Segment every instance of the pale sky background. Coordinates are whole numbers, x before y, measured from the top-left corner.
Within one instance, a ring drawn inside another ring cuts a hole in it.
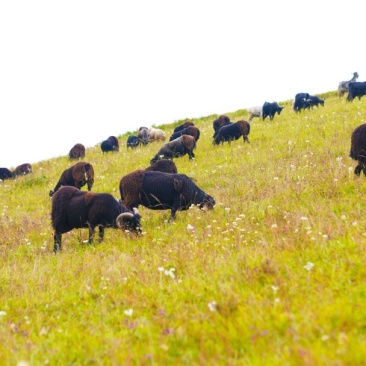
[[[83,143],[86,147],[95,146],[111,135],[119,135],[128,131],[135,132],[139,127],[172,123],[180,119],[227,113],[272,101],[291,100],[298,91],[316,94],[336,90],[339,82],[350,79],[356,70],[360,76],[359,81],[366,81],[366,64],[364,0],[333,1],[243,0],[206,1],[190,0],[68,1],[9,0],[0,2],[0,120],[1,126],[0,167],[12,168],[23,163],[34,163],[67,154],[74,143]]]

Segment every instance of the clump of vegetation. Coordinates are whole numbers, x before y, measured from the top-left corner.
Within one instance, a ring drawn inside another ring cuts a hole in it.
[[[82,242],[88,238],[87,229],[75,230],[63,236],[63,252],[53,255],[53,235],[50,219],[51,200],[48,194],[64,169],[72,165],[66,156],[32,164],[34,174],[0,182],[0,259],[0,352],[4,365],[14,365],[21,361],[34,365],[50,364],[105,365],[200,365],[361,365],[366,357],[365,314],[362,310],[365,305],[366,249],[365,216],[366,176],[354,177],[355,162],[349,158],[350,140],[353,129],[365,122],[366,106],[363,99],[348,103],[333,92],[323,95],[325,106],[296,113],[291,109],[291,101],[280,102],[286,107],[273,121],[256,119],[251,122],[250,145],[239,140],[214,146],[212,142],[214,115],[192,120],[201,132],[193,160],[183,157],[175,159],[178,171],[191,177],[217,201],[212,211],[202,211],[195,207],[178,215],[174,222],[168,223],[170,211],[154,211],[140,206],[144,234],[139,238],[115,230],[106,231],[104,243],[89,245]],[[136,169],[145,169],[162,144],[158,142],[126,150],[126,134],[119,137],[121,147],[118,153],[103,155],[98,146],[86,150],[85,160],[93,164],[95,175],[94,192],[109,192],[119,199],[118,185],[122,176]],[[246,109],[227,114],[233,122],[247,118]],[[170,137],[175,125],[158,126]]]

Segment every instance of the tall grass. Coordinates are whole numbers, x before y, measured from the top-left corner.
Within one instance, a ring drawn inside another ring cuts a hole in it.
[[[366,107],[364,100],[348,103],[331,92],[321,96],[326,98],[325,106],[295,114],[289,100],[282,103],[286,109],[272,121],[255,119],[251,122],[250,145],[240,140],[218,146],[211,145],[215,115],[193,120],[201,131],[194,160],[190,161],[187,156],[175,159],[179,172],[194,178],[199,186],[216,199],[216,205],[213,211],[202,211],[195,207],[178,213],[174,223],[168,223],[170,211],[152,211],[140,206],[144,234],[137,239],[117,230],[106,229],[104,243],[86,244],[87,230],[75,230],[63,236],[63,251],[54,256],[50,213],[51,203],[48,193],[55,185],[62,171],[71,165],[67,158],[69,147],[65,146],[65,156],[33,164],[34,174],[0,182],[0,259],[0,352],[2,365],[15,365],[22,361],[32,365],[362,365],[366,358],[366,300],[365,205],[366,177],[354,178],[355,162],[348,157],[352,130],[365,121]],[[127,135],[122,135],[120,152],[103,155],[99,146],[87,149],[85,161],[93,163],[96,174],[94,192],[110,192],[119,199],[118,182],[127,172],[147,167],[162,143],[154,143],[131,150],[126,148]],[[228,114],[232,121],[248,118],[245,109]],[[160,126],[169,137],[177,123]]]

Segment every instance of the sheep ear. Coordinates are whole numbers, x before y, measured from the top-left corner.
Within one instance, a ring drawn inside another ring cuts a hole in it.
[[[116,223],[118,228],[120,228],[122,227],[122,223],[127,222],[125,221],[129,221],[135,216],[130,212],[123,212],[125,213],[121,213],[116,219]]]
[[[174,189],[176,192],[180,192],[182,190],[183,184],[182,180],[178,179],[174,179],[173,182]]]

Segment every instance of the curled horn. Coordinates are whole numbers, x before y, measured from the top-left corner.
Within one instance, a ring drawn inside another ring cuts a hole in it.
[[[116,223],[118,227],[118,228],[122,228],[122,222],[125,221],[130,221],[134,216],[135,215],[130,212],[125,212],[118,215],[118,217],[116,219]]]

